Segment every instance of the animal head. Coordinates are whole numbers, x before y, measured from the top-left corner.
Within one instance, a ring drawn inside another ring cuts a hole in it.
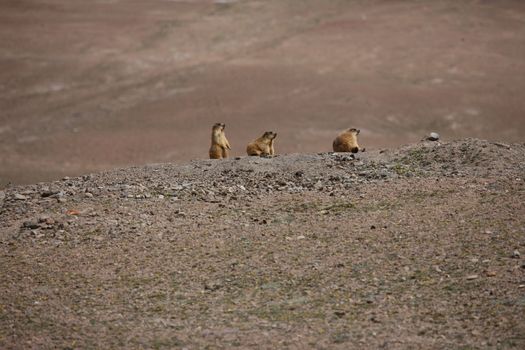
[[[272,131],[267,131],[263,134],[263,138],[266,138],[272,140],[276,138],[277,137],[277,133],[275,133]]]
[[[350,128],[346,130],[347,132],[357,135],[361,132],[360,131],[359,129],[352,128]]]
[[[215,123],[212,128],[213,131],[215,132],[224,131],[225,127],[225,124],[223,123]]]

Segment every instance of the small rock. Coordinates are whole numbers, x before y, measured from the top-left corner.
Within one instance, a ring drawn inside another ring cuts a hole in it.
[[[440,135],[439,134],[435,132],[431,132],[427,138],[427,140],[432,141],[438,141],[440,137]]]
[[[492,277],[496,276],[496,272],[494,271],[489,270],[487,271],[486,272],[486,276],[491,277]]]
[[[55,220],[49,216],[45,215],[38,217],[38,222],[40,223],[44,223],[48,225],[53,225],[55,222]]]
[[[520,252],[518,250],[514,250],[514,251],[511,257],[514,258],[520,258]]]
[[[60,192],[51,190],[46,190],[41,193],[41,197],[46,198],[46,197],[50,197]]]
[[[40,226],[37,222],[33,221],[25,221],[22,226],[23,228],[34,229],[38,229]]]
[[[87,192],[83,195],[87,198],[93,198],[93,194],[89,192]]]
[[[473,274],[475,275],[470,275],[465,278],[468,280],[473,280],[478,278],[480,276]]]
[[[182,211],[178,210],[175,211],[176,217],[182,218],[186,217],[186,213]]]
[[[496,146],[508,149],[512,149],[511,148],[508,144],[497,142],[495,142],[494,145],[496,145]]]
[[[14,199],[19,200],[27,200],[28,198],[28,197],[21,194],[16,193],[14,196]]]
[[[339,311],[334,311],[334,314],[338,317],[340,318],[344,316],[347,313],[344,311],[337,310]]]
[[[222,283],[218,281],[213,281],[215,282],[209,282],[204,285],[204,289],[207,290],[211,291],[215,291],[221,288],[222,287]]]

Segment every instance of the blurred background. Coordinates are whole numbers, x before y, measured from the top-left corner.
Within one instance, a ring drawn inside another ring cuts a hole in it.
[[[212,123],[226,122],[226,133],[233,148],[232,156],[244,155],[246,144],[267,130],[277,131],[276,153],[315,152],[330,151],[333,138],[342,128],[355,127],[361,129],[360,144],[370,150],[415,142],[431,131],[439,132],[444,140],[473,137],[511,143],[525,141],[525,1],[389,0],[215,0],[4,0],[0,2],[0,185],[31,183],[131,165],[207,158]]]

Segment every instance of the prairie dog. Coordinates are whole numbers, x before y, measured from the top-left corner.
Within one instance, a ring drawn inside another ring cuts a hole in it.
[[[246,151],[249,156],[271,156],[275,155],[274,144],[274,140],[278,134],[271,131],[266,131],[263,135],[247,145]]]
[[[338,135],[333,142],[333,152],[349,152],[356,153],[363,149],[360,148],[357,142],[357,136],[360,132],[360,129],[351,128],[345,130]]]
[[[230,145],[225,135],[224,128],[225,130],[225,123],[217,123],[212,126],[211,142],[211,146],[209,150],[209,155],[210,159],[220,159],[228,157],[228,150],[232,150],[231,149]]]

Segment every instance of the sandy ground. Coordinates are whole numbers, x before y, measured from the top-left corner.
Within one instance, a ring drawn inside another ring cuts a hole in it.
[[[128,165],[161,162],[177,162],[207,157],[211,124],[225,121],[234,155],[243,155],[246,144],[267,129],[279,132],[277,151],[283,153],[328,151],[335,133],[350,126],[362,129],[362,141],[370,150],[417,141],[429,131],[437,131],[446,139],[473,137],[510,142],[523,141],[525,133],[525,3],[521,1],[363,1],[271,0],[259,1],[75,0],[5,0],[0,5],[0,187],[8,182],[29,183]]]
[[[354,158],[346,154],[294,154],[271,159],[249,158],[132,168],[31,186],[11,187],[0,194],[0,349],[249,349],[523,349],[525,345],[525,144],[505,145],[471,139],[446,144],[423,143],[397,149],[360,153]]]

